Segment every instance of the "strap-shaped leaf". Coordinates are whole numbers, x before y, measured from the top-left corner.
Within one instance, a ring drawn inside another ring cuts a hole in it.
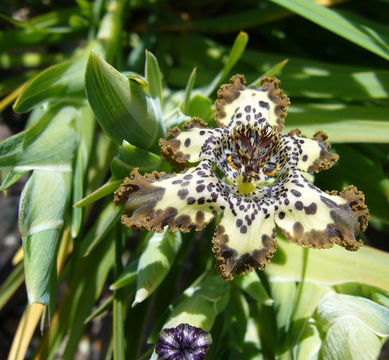
[[[388,38],[387,28],[383,34],[379,25],[345,12],[341,13],[331,9],[315,4],[315,2],[310,0],[270,0],[273,2],[288,9],[329,30],[380,56],[389,60],[389,47],[387,42]]]

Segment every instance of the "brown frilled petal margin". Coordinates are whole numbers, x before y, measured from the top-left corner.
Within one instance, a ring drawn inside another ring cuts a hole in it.
[[[216,118],[219,128],[208,128],[201,119],[196,118],[184,125],[184,132],[176,127],[169,131],[167,140],[161,138],[160,143],[162,156],[179,170],[184,172],[170,174],[155,172],[141,176],[136,168],[115,193],[114,203],[123,205],[122,223],[131,228],[162,232],[165,226],[169,226],[170,230],[187,232],[191,229],[201,230],[218,215],[222,215],[212,240],[217,270],[223,279],[232,280],[234,275],[242,275],[256,268],[264,269],[276,250],[275,234],[277,225],[288,239],[304,247],[329,248],[337,244],[349,250],[357,250],[363,243],[356,236],[366,229],[369,215],[363,194],[352,185],[340,192],[324,192],[305,179],[301,172],[315,173],[332,167],[340,156],[331,153],[326,133],[319,131],[310,139],[301,134],[297,128],[286,135],[281,134],[289,99],[279,87],[279,79],[264,77],[260,87],[246,87],[243,75],[234,75],[230,84],[221,86],[216,103]]]
[[[222,85],[218,93],[218,98],[216,101],[216,121],[219,127],[240,125],[249,122],[253,123],[257,122],[258,124],[266,122],[272,127],[274,127],[281,132],[284,126],[284,120],[287,108],[290,103],[289,99],[279,87],[280,81],[274,77],[262,77],[260,87],[245,87],[246,82],[243,75],[236,75],[231,78],[230,84]]]

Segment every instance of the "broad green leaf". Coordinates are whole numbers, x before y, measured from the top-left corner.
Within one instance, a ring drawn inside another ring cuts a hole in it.
[[[139,168],[143,172],[150,172],[159,168],[162,163],[161,157],[154,154],[148,151],[132,145],[124,140],[122,144],[119,148],[119,154],[112,160],[111,167],[111,171],[114,179],[121,179],[129,175],[131,171],[135,168]]]
[[[274,301],[269,295],[267,291],[263,285],[257,273],[256,272],[252,272],[245,275],[246,276],[235,277],[233,282],[241,289],[251,296],[255,300],[262,304],[270,306],[272,305]]]
[[[19,226],[23,242],[26,284],[28,293],[28,298],[30,303],[37,302],[48,305],[50,301],[50,284],[51,278],[56,276],[56,254],[62,229],[64,222],[66,206],[70,192],[70,185],[71,177],[70,173],[64,173],[53,171],[35,170],[24,188],[21,196],[19,214]]]
[[[242,31],[236,38],[233,45],[227,60],[223,68],[210,84],[201,91],[206,96],[210,96],[212,92],[216,89],[229,73],[233,67],[238,61],[242,55],[245,49],[246,45],[248,41],[248,34]]]
[[[333,293],[327,295],[321,300],[317,309],[317,316],[322,328],[322,331],[326,332],[339,318],[356,318],[362,322],[367,327],[378,336],[383,337],[389,337],[389,309],[370,300],[362,297]]]
[[[389,39],[386,28],[384,33],[379,25],[346,12],[341,12],[321,6],[310,0],[271,0],[272,2],[284,7],[327,29],[368,50],[386,59],[389,59],[389,47],[387,41]]]
[[[137,271],[137,289],[134,301],[132,305],[133,307],[143,301],[153,293],[167,275],[174,261],[176,255],[181,246],[182,241],[180,233],[169,233],[167,228],[162,234],[155,233],[149,238],[145,249],[139,259]]]
[[[79,112],[73,107],[56,107],[45,113],[40,120],[27,130],[8,138],[0,143],[0,167],[13,167],[14,171],[20,172],[35,169],[48,169],[60,171],[71,171],[71,163],[78,140],[73,123],[79,116]]]
[[[91,52],[88,62],[85,76],[87,97],[99,123],[107,134],[116,142],[120,143],[125,140],[135,145],[146,149],[157,148],[156,142],[161,135],[162,131],[154,101],[146,95],[139,84],[133,80],[129,80],[107,63],[99,56],[93,52]]]
[[[328,330],[324,339],[321,350],[321,355],[323,359],[329,359],[333,360],[344,359],[353,359],[376,360],[380,351],[382,345],[380,339],[366,326],[357,318],[349,317],[339,318]]]
[[[387,121],[387,109],[382,107],[363,106],[339,104],[323,104],[293,105],[290,107],[288,115],[285,122],[286,126],[285,132],[297,127],[301,129],[304,134],[311,136],[318,130],[322,130],[328,133],[329,139],[332,143],[343,142],[364,142],[389,143],[389,121]]]
[[[307,262],[306,276],[305,281],[320,284],[334,285],[349,282],[358,282],[377,287],[389,292],[389,269],[387,265],[389,260],[389,254],[379,250],[366,246],[354,252],[348,251],[341,247],[335,245],[332,249],[318,250],[314,249],[310,250]],[[288,281],[286,280],[300,281],[303,262],[303,248],[278,236],[278,247],[282,249],[283,256],[278,249],[273,260],[266,268],[266,272],[273,281]]]
[[[354,283],[348,283],[340,284],[333,287],[336,292],[348,295],[358,296],[369,299],[388,308],[389,308],[389,293],[376,288],[371,286]]]
[[[318,340],[315,335],[317,335],[312,326],[310,326],[309,322],[318,304],[322,298],[332,291],[328,286],[319,285],[311,282],[304,281],[304,283],[300,282],[298,290],[301,290],[298,303],[295,304],[293,311],[289,330],[286,338],[283,343],[285,351],[283,355],[287,356],[292,354],[292,352],[300,351],[300,346],[303,346],[307,352],[314,354],[318,351],[316,345],[311,347],[307,344],[316,344]],[[312,336],[312,339],[307,342],[304,345],[300,344],[305,342],[305,336]],[[292,347],[296,344],[295,348]]]
[[[223,310],[227,303],[228,302],[229,294],[228,290],[230,285],[225,281],[221,279],[218,275],[212,275],[193,285],[185,290],[184,295],[173,308],[168,320],[164,325],[163,328],[168,328],[175,327],[182,323],[187,323],[193,326],[199,327],[206,331],[210,331],[214,322],[216,315]]]
[[[295,353],[294,358],[298,360],[315,360],[319,358],[319,353],[321,348],[322,342],[319,332],[314,324],[308,324],[301,336],[302,340],[299,344],[295,349]]]

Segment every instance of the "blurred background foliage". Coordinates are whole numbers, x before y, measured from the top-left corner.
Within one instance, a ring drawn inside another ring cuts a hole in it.
[[[199,233],[155,235],[127,230],[119,222],[121,209],[112,206],[112,193],[132,169],[173,171],[160,157],[157,142],[170,127],[197,115],[215,127],[213,105],[218,87],[234,73],[244,73],[249,84],[257,84],[261,75],[277,75],[292,102],[286,122],[286,131],[298,127],[309,137],[318,129],[326,131],[340,160],[336,166],[315,176],[315,181],[322,189],[339,190],[352,183],[365,193],[371,213],[370,227],[362,236],[365,243],[388,251],[389,213],[389,122],[388,117],[389,1],[315,0],[230,1],[226,0],[171,1],[167,0],[25,1],[2,1],[0,36],[0,136],[1,201],[0,260],[2,285],[0,289],[1,353],[12,359],[34,358],[145,359],[151,357],[159,329],[185,321],[211,332],[213,339],[209,359],[348,359],[376,359],[389,332],[389,255],[368,246],[353,254],[339,248],[324,251],[304,250],[278,236],[279,251],[265,272],[252,273],[227,284],[215,275],[210,241],[215,223]],[[18,202],[20,235],[16,229]]]

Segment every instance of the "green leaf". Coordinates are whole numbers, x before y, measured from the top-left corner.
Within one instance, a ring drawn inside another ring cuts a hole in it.
[[[330,142],[334,143],[339,142],[364,142],[389,143],[389,121],[387,121],[387,109],[382,107],[348,105],[347,104],[318,104],[296,105],[291,106],[286,121],[286,127],[285,132],[297,127],[301,129],[304,134],[311,136],[319,129],[328,133]]]
[[[201,281],[196,282],[186,289],[183,295],[174,306],[168,320],[164,325],[163,328],[175,327],[182,323],[187,323],[193,326],[199,327],[206,331],[210,331],[215,320],[217,314],[224,309],[229,299],[229,289],[230,285],[225,281],[221,279],[218,275],[212,275],[202,279]]]
[[[96,301],[99,297],[104,286],[105,282],[115,260],[114,251],[114,241],[108,237],[104,241],[100,242],[94,251],[93,256],[83,257],[73,251],[73,256],[76,257],[72,263],[68,288],[63,297],[56,315],[53,319],[50,327],[50,331],[47,331],[38,352],[38,357],[45,359],[54,359],[61,344],[65,344],[62,357],[68,359],[73,359],[78,347],[85,328],[85,321],[89,316]]]
[[[251,83],[249,86],[261,86],[261,80],[263,76],[270,76],[268,77],[276,76],[285,66],[288,63],[289,59],[285,59],[272,67],[269,69],[262,75]]]
[[[296,283],[292,281],[284,282],[286,281],[271,281],[270,283],[271,295],[274,301],[274,305],[276,313],[276,317],[278,332],[278,345],[282,345],[285,339],[289,329],[292,315],[296,299],[297,288],[296,287]]]
[[[226,63],[223,68],[214,79],[206,88],[201,91],[206,97],[210,96],[212,92],[216,89],[229,73],[233,67],[241,57],[244,51],[248,41],[248,36],[246,32],[241,31],[235,40],[229,55]]]
[[[270,306],[272,305],[274,301],[269,295],[267,291],[263,285],[257,273],[256,272],[252,272],[245,275],[246,276],[235,277],[233,282],[240,288],[248,294],[257,301],[262,304]]]
[[[60,171],[71,171],[71,163],[78,140],[77,134],[75,131],[73,121],[79,117],[79,112],[73,107],[56,107],[47,111],[38,122],[28,129],[20,133],[8,138],[0,143],[0,167],[13,167],[14,171],[20,172],[35,169],[48,169]]]
[[[146,149],[157,148],[157,139],[161,136],[162,132],[161,125],[154,101],[144,93],[141,85],[121,74],[94,52],[91,52],[88,62],[85,76],[87,96],[90,104],[100,124],[106,133],[115,141],[120,144],[124,140]]]
[[[163,101],[162,92],[162,83],[160,70],[158,64],[158,62],[156,58],[150,51],[146,50],[146,55],[145,76],[148,83],[148,88],[149,94],[154,101],[157,105],[158,110],[162,116]]]
[[[314,2],[309,0],[271,0],[272,2],[284,7],[327,29],[366,49],[386,59],[389,59],[389,47],[387,43],[388,36],[387,29],[383,33],[379,25],[356,16],[345,12],[341,12],[318,5]]]
[[[186,114],[190,116],[194,116],[199,117],[205,121],[209,122],[214,120],[214,115],[213,104],[209,97],[207,97],[199,93],[194,93],[189,102]]]
[[[181,246],[182,241],[180,233],[171,233],[166,229],[162,234],[155,233],[149,238],[145,249],[139,259],[137,273],[138,273],[137,282],[137,289],[134,301],[132,305],[133,307],[148,298],[157,288],[166,276],[168,273],[174,261],[176,255]]]
[[[379,338],[371,331],[361,321],[356,318],[347,318],[339,318],[327,332],[322,345],[321,354],[323,359],[356,359],[377,360],[382,344]]]
[[[341,247],[335,245],[333,248],[324,250],[310,250],[307,262],[306,276],[305,281],[320,284],[324,284],[333,285],[348,282],[357,282],[373,286],[389,291],[389,269],[387,265],[389,260],[389,254],[369,247],[365,246],[355,252],[348,251]],[[277,251],[273,260],[266,268],[266,273],[272,278],[282,281],[292,280],[298,282],[301,278],[301,270],[303,266],[303,249],[295,244],[285,240],[279,235],[277,238],[278,242],[278,246],[286,256],[281,254],[280,250]]]
[[[92,147],[94,134],[95,122],[92,110],[89,106],[85,106],[80,109],[80,117],[77,122],[77,132],[80,136],[80,141],[76,161],[74,167],[72,203],[78,202],[84,195],[84,187],[85,175]],[[81,228],[83,215],[82,209],[73,206],[72,210],[71,227],[70,226],[72,238],[76,238]]]
[[[242,352],[244,347],[245,339],[244,339],[247,326],[247,319],[249,315],[249,310],[248,305],[245,298],[242,293],[236,289],[232,289],[228,306],[228,320],[227,322],[229,330],[231,342],[233,347]]]
[[[29,111],[37,105],[45,101],[52,100],[81,99],[85,96],[84,89],[83,77],[88,56],[88,52],[85,52],[77,58],[48,68],[37,75],[26,84],[13,106],[13,110],[18,113],[24,113]]]
[[[134,284],[136,279],[137,279],[137,272],[138,262],[139,261],[135,260],[131,262],[127,264],[127,265],[114,283],[110,286],[110,290],[117,290],[126,286],[128,286]]]
[[[367,327],[378,336],[383,337],[389,336],[389,309],[370,300],[362,297],[340,294],[333,293],[324,297],[319,304],[317,311],[317,317],[322,327],[322,331],[326,332],[339,318],[355,318],[362,322]]]
[[[2,191],[6,190],[19,180],[22,177],[27,173],[23,171],[21,172],[15,171],[12,169],[8,171],[5,176],[0,187],[0,191]]]
[[[191,97],[192,92],[196,79],[196,74],[197,68],[194,68],[189,78],[188,82],[186,86],[185,92],[185,96],[183,106],[183,111],[186,115],[189,111],[189,104]]]
[[[11,273],[7,278],[2,284],[0,288],[0,311],[4,306],[15,293],[22,284],[24,280],[23,264],[22,262],[15,266],[15,267]]]
[[[312,324],[308,324],[304,329],[304,331],[302,334],[302,340],[296,349],[296,354],[294,358],[298,360],[313,360],[319,358],[319,353],[321,348],[322,342],[319,332],[316,326]]]
[[[92,193],[88,195],[73,205],[75,207],[84,207],[91,204],[100,199],[108,195],[113,193],[120,185],[122,181],[122,179],[114,181],[110,180]]]
[[[86,239],[84,240],[81,252],[83,256],[87,256],[93,252],[98,245],[107,235],[111,230],[114,225],[118,222],[122,213],[121,207],[115,205],[110,201],[108,206],[105,207],[99,216],[96,222],[89,233]]]
[[[122,179],[127,176],[129,176],[130,172],[135,168],[139,168],[143,172],[149,172],[158,169],[162,163],[161,157],[154,154],[148,151],[132,145],[127,142],[128,141],[123,141],[122,145],[119,148],[119,154],[112,160],[111,167],[111,171],[114,179]]]
[[[51,171],[35,170],[26,184],[21,195],[19,215],[19,226],[22,237],[24,253],[25,274],[29,303],[38,302],[48,306],[51,292],[50,284],[51,278],[56,276],[56,255],[62,228],[64,223],[65,211],[70,191],[70,173],[64,173]]]

